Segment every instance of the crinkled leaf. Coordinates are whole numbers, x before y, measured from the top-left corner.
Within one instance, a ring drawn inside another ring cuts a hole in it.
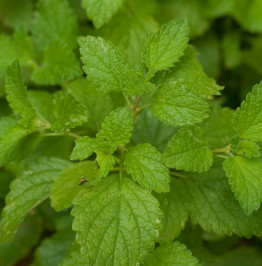
[[[99,134],[105,138],[108,141],[118,146],[125,146],[129,141],[131,137],[133,128],[133,121],[131,117],[131,113],[127,107],[120,107],[113,111],[107,116],[102,124],[102,128],[100,133]]]
[[[99,181],[102,177],[106,177],[108,174],[110,170],[112,170],[115,163],[115,159],[114,159],[113,155],[102,152],[98,150],[97,152],[96,150],[97,157],[96,159],[98,164],[100,168],[99,167],[98,180],[96,181]]]
[[[81,185],[81,180],[84,179],[89,183],[97,177],[98,173],[98,168],[95,162],[89,161],[83,161],[83,162],[72,164],[63,170],[55,179],[51,189],[51,196],[50,194],[52,208],[53,206],[56,211],[60,211],[71,206],[73,200],[78,194],[82,188]]]
[[[197,57],[197,52],[193,47],[189,46],[185,51],[185,55],[181,57],[180,62],[178,62],[176,66],[168,71],[160,74],[159,75],[160,80],[162,84],[173,84],[176,86],[177,83],[190,91],[197,94],[206,99],[212,99],[214,95],[220,95],[220,91],[224,88],[218,85],[217,85],[214,79],[208,77],[203,70],[202,66],[199,61]]]
[[[199,224],[205,231],[212,231],[219,235],[229,235],[236,234],[241,237],[244,236],[249,238],[253,235],[261,236],[262,234],[261,226],[262,212],[260,211],[248,216],[244,212],[236,200],[223,170],[221,160],[215,160],[213,166],[208,172],[199,174],[193,173],[186,178],[174,179],[176,189],[181,191],[182,199],[186,204],[191,221],[195,224]]]
[[[73,160],[83,160],[87,158],[92,155],[93,152],[97,149],[99,145],[99,141],[95,138],[90,138],[89,136],[85,136],[75,140],[75,146],[72,152],[70,159]]]
[[[199,172],[207,171],[211,166],[213,162],[213,157],[212,153],[208,147],[208,143],[203,132],[200,127],[190,127],[184,128],[178,131],[172,138],[164,152],[163,151],[162,159],[166,166],[180,170]]]
[[[71,95],[62,91],[59,91],[54,97],[53,101],[54,107],[54,114],[56,118],[56,119],[52,125],[52,129],[56,131],[64,131],[77,126],[79,126],[88,121],[89,115],[88,111],[84,108],[78,103],[77,103]]]
[[[241,206],[247,215],[249,215],[254,211],[259,209],[262,199],[262,163],[255,159],[249,159],[239,156],[234,156],[236,157],[231,157],[225,160],[223,167],[229,180],[229,182],[236,197],[239,201]]]
[[[5,86],[5,90],[7,95],[6,97],[10,105],[16,114],[20,115],[22,119],[21,123],[25,125],[29,125],[36,116],[36,113],[28,99],[26,87],[24,84],[24,81],[21,68],[19,62],[15,61],[8,69],[6,77]]]
[[[153,75],[155,72],[168,69],[168,68],[173,66],[179,59],[183,54],[185,48],[189,40],[188,36],[189,32],[189,28],[186,19],[176,21],[171,21],[166,24],[162,25],[160,29],[155,33],[150,34],[147,39],[145,45],[143,57],[145,64],[149,71],[149,77]]]
[[[192,124],[200,122],[206,117],[207,119],[208,105],[205,101],[195,94],[188,90],[181,84],[175,83],[177,84],[166,84],[160,88],[158,94],[153,98],[153,103],[150,107],[154,115],[167,124],[174,126],[192,125]]]
[[[114,14],[115,14],[122,4],[124,0],[82,0],[82,7],[86,9],[87,14],[88,18],[92,20],[95,27],[98,28],[102,27],[104,24],[108,23]]]
[[[200,265],[195,257],[193,257],[191,251],[189,251],[185,245],[180,243],[176,241],[172,243],[159,246],[149,257],[146,262],[145,265],[152,266],[172,266],[176,265],[183,266],[195,266]]]
[[[237,146],[236,154],[242,156],[246,157],[250,159],[252,158],[256,158],[260,157],[260,146],[258,145],[254,142],[250,140],[240,140]]]
[[[172,177],[170,185],[170,192],[166,193],[156,194],[157,199],[160,203],[160,207],[164,214],[163,224],[162,228],[160,232],[160,239],[161,243],[172,242],[175,238],[179,236],[180,232],[184,229],[186,221],[188,220],[188,214],[187,209],[185,203],[183,199],[183,192],[177,187],[175,181],[174,183]]]
[[[161,154],[157,150],[157,149],[149,144],[140,144],[129,148],[125,155],[125,159],[124,163],[127,171],[132,177],[134,181],[136,181],[143,187],[151,191],[153,190],[159,193],[164,192],[169,192],[169,184],[170,180],[168,170],[161,161]]]
[[[77,29],[76,18],[74,15],[72,10],[69,5],[68,1],[64,0],[55,0],[57,1],[49,0],[40,0],[38,3],[38,8],[35,17],[33,28],[33,39],[37,49],[42,52],[53,40],[58,40],[66,44],[71,48],[74,48],[76,45],[76,39]]]
[[[262,141],[262,133],[261,135],[262,129],[262,83],[259,84],[254,86],[253,91],[247,94],[246,100],[241,103],[241,107],[238,108],[235,113],[233,119],[233,124],[236,131],[242,139],[249,139],[255,141]]]
[[[22,176],[16,179],[12,182],[10,187],[11,189],[6,198],[6,205],[3,210],[1,223],[0,227],[1,237],[0,239],[2,243],[10,241],[13,237],[19,225],[23,220],[26,214],[32,209],[41,203],[45,199],[47,198],[50,192],[50,187],[52,183],[55,176],[63,169],[67,166],[68,162],[61,159],[55,158],[41,158],[35,162],[30,165],[28,169],[25,170]]]
[[[120,183],[119,175],[114,175],[105,179],[96,186],[84,189],[74,201],[75,206],[72,212],[74,217],[73,230],[77,231],[76,241],[81,245],[81,254],[88,254],[90,264],[104,265],[106,263],[114,265],[134,265],[144,258],[154,247],[154,243],[158,238],[162,214],[157,201],[149,192],[136,185],[129,179],[124,177]]]
[[[32,80],[36,83],[42,85],[57,85],[62,84],[67,81],[71,81],[77,77],[81,76],[82,73],[80,63],[77,59],[75,55],[70,49],[69,47],[59,40],[55,40],[49,44],[46,48],[44,52],[44,57],[43,62],[40,67],[36,68],[32,75]]]

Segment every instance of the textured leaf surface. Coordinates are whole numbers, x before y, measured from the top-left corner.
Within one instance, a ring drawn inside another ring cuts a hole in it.
[[[115,161],[113,155],[105,153],[100,151],[96,151],[97,155],[96,161],[97,160],[99,166],[100,166],[98,175],[99,181],[102,177],[106,177],[108,174],[110,170],[112,170],[115,163]]]
[[[59,91],[54,97],[53,104],[54,102],[54,107],[53,111],[56,118],[55,122],[52,125],[52,129],[56,131],[64,131],[71,128],[82,125],[84,123],[88,121],[89,115],[88,111],[75,101],[73,97],[67,93],[63,92],[64,91]]]
[[[88,18],[92,20],[95,27],[98,28],[109,22],[113,15],[115,14],[122,4],[124,0],[82,0],[82,5],[86,10]]]
[[[88,79],[99,89],[105,92],[114,91],[119,91],[122,86],[123,75],[126,70],[125,59],[123,55],[121,55],[117,48],[111,43],[106,41],[100,37],[86,36],[88,37],[80,37],[79,40],[81,59],[84,65],[83,69],[86,74]]]
[[[147,252],[154,248],[154,243],[158,238],[162,214],[157,201],[150,193],[135,184],[127,178],[123,178],[120,185],[119,175],[114,175],[103,180],[100,184],[95,187],[91,187],[82,191],[74,202],[75,206],[71,214],[75,217],[73,224],[73,230],[77,231],[76,241],[82,246],[81,253],[88,254],[91,264],[103,265],[107,263],[110,265],[135,265],[139,260],[143,259]]]
[[[212,231],[219,235],[231,235],[234,233],[241,237],[244,236],[249,238],[253,235],[262,235],[261,224],[262,214],[261,210],[251,215],[247,216],[239,205],[234,196],[228,183],[228,181],[222,168],[222,164],[221,160],[216,160],[213,166],[208,172],[199,174],[190,174],[188,178],[174,179],[175,185],[177,190],[180,190],[183,197],[182,199],[186,204],[191,221],[195,224],[199,224],[205,231]]]
[[[202,99],[198,96],[187,90],[180,84],[167,84],[160,88],[158,94],[153,98],[153,103],[150,107],[154,115],[158,117],[162,121],[170,125],[175,126],[190,125],[195,123],[200,122],[207,117],[208,108],[208,104]]]
[[[120,107],[110,113],[105,119],[102,125],[101,134],[106,140],[118,146],[125,146],[129,141],[131,137],[133,128],[133,121],[131,117],[131,113],[127,107]]]
[[[6,97],[10,105],[16,114],[20,115],[22,118],[21,123],[28,125],[35,117],[36,113],[32,106],[28,100],[27,94],[26,87],[24,84],[24,80],[22,75],[22,71],[20,65],[18,61],[15,61],[8,69],[6,77],[5,88],[6,93],[7,95]]]
[[[237,109],[234,115],[233,120],[233,124],[237,132],[241,138],[254,140],[255,141],[262,141],[262,133],[261,135],[262,129],[262,83],[254,86],[253,91],[247,94],[246,100],[242,102],[241,107]]]
[[[189,39],[188,36],[189,32],[189,28],[186,20],[180,20],[178,21],[171,21],[161,27],[156,33],[152,33],[148,38],[145,45],[144,54],[144,61],[149,71],[149,76],[153,75],[155,72],[167,69],[173,66],[175,62],[177,62],[182,55]]]
[[[49,195],[50,191],[50,186],[52,183],[55,176],[63,169],[67,166],[68,162],[61,159],[55,158],[42,158],[37,161],[31,164],[29,168],[24,172],[22,176],[16,179],[12,182],[10,186],[11,190],[6,198],[6,205],[4,209],[2,214],[3,218],[0,225],[1,239],[0,237],[1,242],[7,242],[11,240],[16,232],[19,225],[23,220],[25,216],[31,209],[35,207],[43,201]]]
[[[162,229],[160,232],[160,240],[162,243],[171,242],[177,237],[179,236],[180,232],[184,229],[188,216],[187,208],[183,199],[184,195],[183,194],[176,185],[171,178],[170,188],[170,192],[166,193],[156,194],[157,199],[160,203],[161,210],[163,211],[165,217],[163,220],[163,224]]]
[[[34,253],[34,260],[32,264],[30,265],[35,266],[52,266],[57,265],[63,260],[66,255],[68,250],[69,250],[70,246],[73,241],[75,236],[74,232],[72,232],[71,228],[66,228],[54,234],[50,237],[44,239]]]
[[[80,138],[75,141],[75,146],[72,152],[70,159],[73,160],[83,160],[87,158],[96,150],[99,145],[98,140],[94,138],[90,138],[89,136],[85,136]]]
[[[177,241],[174,242],[169,244],[166,244],[158,247],[152,254],[148,259],[145,265],[152,266],[173,266],[177,265],[178,266],[182,265],[187,266],[193,266],[200,265],[195,257],[193,257],[191,251],[188,250],[185,245],[182,244]]]
[[[104,119],[114,108],[114,104],[111,95],[108,93],[104,93],[100,91],[97,91],[95,87],[91,85],[91,82],[85,78],[75,80],[68,85],[68,91],[74,98],[78,102],[89,111],[90,116],[90,120],[88,122],[91,128],[96,131],[99,130]]]
[[[9,157],[17,145],[19,141],[27,135],[28,135],[28,130],[18,125],[14,125],[5,130],[5,133],[1,136],[0,137],[0,166],[3,166],[9,159]]]
[[[223,167],[229,180],[229,182],[236,197],[239,201],[241,206],[247,215],[249,215],[254,211],[259,209],[262,198],[262,163],[255,159],[249,159],[239,156],[234,156],[236,157],[231,157],[225,160]]]
[[[59,0],[55,1],[51,0],[40,0],[38,3],[38,9],[35,15],[35,19],[32,31],[33,31],[33,39],[36,46],[39,51],[43,51],[52,41],[57,40],[63,42],[73,49],[76,45],[76,37],[77,29],[76,18],[73,13],[69,5],[68,1],[64,0]]]
[[[254,142],[250,140],[241,140],[238,145],[236,153],[238,155],[246,157],[250,159],[252,158],[256,158],[260,157],[260,146],[258,145]]]
[[[83,178],[89,183],[97,177],[98,173],[98,168],[95,162],[88,161],[84,161],[79,163],[71,164],[58,175],[55,179],[51,189],[51,196],[50,194],[52,208],[53,206],[56,211],[60,211],[71,206],[73,200],[78,194],[82,188],[80,185],[81,179]]]
[[[82,72],[81,70],[80,63],[77,59],[74,53],[62,42],[57,40],[50,43],[46,48],[44,52],[44,59],[42,65],[38,68],[36,68],[32,76],[32,80],[36,83],[42,85],[57,85],[62,84],[67,81],[73,80],[77,77],[81,76]]]
[[[217,85],[214,79],[208,77],[203,70],[201,64],[198,60],[196,50],[190,46],[185,50],[185,54],[180,60],[175,67],[166,72],[159,74],[161,83],[172,84],[177,86],[176,83],[178,83],[185,88],[202,97],[206,99],[212,99],[214,95],[220,95],[220,91],[224,88],[218,85]],[[163,76],[161,79],[161,74]]]
[[[135,146],[130,148],[129,148],[127,153],[125,155],[125,159],[124,163],[127,171],[132,177],[136,181],[143,187],[151,191],[153,190],[159,193],[164,192],[169,192],[169,184],[170,180],[168,170],[161,161],[161,154],[157,150],[157,149],[149,144],[139,144]]]
[[[208,147],[208,143],[204,135],[202,130],[198,127],[188,127],[180,130],[173,136],[167,147],[163,153],[162,157],[163,161],[168,167],[173,168],[180,170],[199,172],[207,171],[211,166],[213,162],[213,157],[212,153]]]

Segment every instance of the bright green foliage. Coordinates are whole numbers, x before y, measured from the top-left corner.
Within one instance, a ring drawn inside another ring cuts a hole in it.
[[[170,180],[168,170],[161,161],[161,154],[154,147],[149,144],[139,144],[129,149],[125,156],[125,166],[128,173],[132,176],[133,180],[138,182],[141,186],[151,191],[153,190],[159,193],[164,192],[169,192],[169,184]]]
[[[178,189],[175,182],[171,178],[170,189],[170,193],[165,193],[157,194],[157,198],[160,203],[161,210],[162,210],[165,216],[163,220],[162,230],[160,232],[160,240],[162,243],[171,242],[177,237],[178,237],[181,232],[184,228],[187,220],[188,220],[188,214],[185,203],[183,199],[183,192]]]
[[[68,1],[64,0],[59,0],[55,1],[49,0],[40,0],[38,3],[38,10],[35,15],[35,18],[33,28],[33,40],[38,51],[43,51],[52,41],[57,40],[62,42],[72,48],[76,47],[76,29],[77,31],[76,19],[69,5]]]
[[[99,37],[88,36],[79,38],[80,51],[81,55],[81,59],[84,65],[83,69],[86,74],[88,79],[91,80],[94,85],[101,90],[105,92],[114,91],[119,91],[122,86],[123,75],[126,70],[125,60],[124,55],[120,54],[119,50],[110,43]]]
[[[54,115],[56,119],[54,123],[52,125],[52,129],[56,131],[64,131],[70,128],[75,128],[73,127],[79,126],[88,121],[89,115],[88,111],[84,108],[77,102],[74,100],[72,96],[68,94],[61,91],[54,96],[53,105],[54,103]]]
[[[42,158],[32,164],[29,169],[26,170],[21,177],[18,178],[13,181],[10,186],[11,190],[6,198],[6,205],[3,211],[1,223],[0,228],[1,236],[0,240],[2,243],[10,241],[13,237],[19,225],[23,220],[26,214],[32,209],[39,204],[49,195],[50,191],[50,187],[55,176],[64,168],[65,168],[68,162],[57,158]]]
[[[114,158],[111,154],[105,153],[101,151],[97,150],[99,151],[96,151],[97,157],[96,159],[98,164],[100,167],[98,175],[99,181],[102,177],[106,177],[108,174],[110,170],[112,170],[115,163],[115,159]]]
[[[71,51],[67,45],[60,41],[56,40],[49,44],[46,48],[44,52],[44,57],[42,65],[38,68],[36,68],[32,76],[32,80],[38,84],[45,85],[52,85],[61,84],[67,81],[73,80],[77,77],[81,76],[82,73],[79,61],[76,58],[75,54]]]
[[[100,134],[108,141],[118,146],[123,146],[128,143],[131,137],[133,128],[133,121],[131,117],[131,113],[127,107],[121,107],[111,112],[105,119],[102,125],[101,133]]]
[[[262,112],[261,108],[262,104],[262,83],[254,86],[253,90],[247,95],[246,100],[242,103],[240,108],[238,108],[233,118],[233,124],[237,133],[238,133],[241,138],[246,139],[250,139],[254,141],[262,141]]]
[[[81,138],[80,138],[75,141],[75,146],[71,155],[70,159],[73,160],[83,160],[87,158],[97,149],[99,145],[98,140],[94,138],[90,138],[89,136],[85,136]]]
[[[78,194],[82,190],[81,181],[84,185],[86,180],[89,184],[90,183],[97,178],[98,172],[98,168],[95,162],[91,161],[83,161],[83,162],[71,164],[61,172],[59,174],[55,179],[52,187],[50,196],[51,200],[51,205],[56,209],[54,210],[60,211],[71,206],[73,200]]]
[[[6,77],[5,88],[6,93],[7,95],[7,99],[10,105],[16,114],[20,115],[21,117],[21,124],[29,125],[36,116],[36,113],[31,104],[29,103],[27,95],[26,86],[24,85],[24,81],[20,65],[18,61],[15,61],[8,69]]]
[[[86,10],[88,18],[92,20],[95,27],[99,28],[110,21],[111,18],[117,11],[122,4],[124,0],[82,0],[82,5]]]
[[[176,241],[172,243],[163,245],[157,248],[152,254],[145,265],[152,266],[172,266],[174,265],[195,266],[199,265],[197,260],[186,247],[186,246]]]
[[[246,157],[250,159],[252,158],[256,158],[260,157],[260,146],[259,146],[254,142],[250,140],[243,140],[239,141],[236,152],[236,154],[242,156]]]
[[[83,254],[82,256],[80,249],[80,246],[79,246],[75,244],[72,250],[68,256],[66,256],[64,260],[58,265],[63,266],[70,266],[74,265],[81,266],[85,266],[87,262],[91,261],[89,260],[87,254]]]
[[[229,180],[229,182],[236,197],[239,201],[241,206],[247,215],[249,215],[254,211],[259,209],[262,198],[262,163],[255,159],[248,159],[240,156],[237,156],[226,159],[223,165],[223,167]]]
[[[191,174],[186,178],[182,178],[174,180],[176,189],[180,191],[179,195],[183,195],[182,199],[185,203],[191,220],[194,224],[198,224],[205,230],[214,232],[220,235],[231,235],[234,233],[240,236],[250,237],[254,234],[262,236],[261,225],[262,212],[260,211],[249,216],[247,216],[239,205],[234,196],[229,185],[221,164],[221,160],[216,160],[212,168],[208,172],[199,174]]]
[[[91,264],[103,265],[107,263],[111,265],[134,265],[144,258],[148,252],[154,248],[154,243],[158,238],[160,226],[160,222],[162,215],[157,200],[148,192],[132,182],[132,181],[124,177],[120,183],[118,174],[103,180],[96,187],[84,188],[74,202],[75,206],[71,214],[75,217],[73,224],[73,228],[77,233],[76,241],[82,246],[81,253],[88,255]]]
[[[163,25],[156,33],[152,33],[148,38],[146,42],[143,55],[145,64],[149,71],[148,76],[151,77],[155,72],[168,69],[168,68],[173,66],[179,59],[183,54],[183,52],[186,47],[189,37],[188,39],[189,28],[186,20],[180,20],[178,21],[171,21],[168,23]]]
[[[163,151],[162,159],[167,166],[179,170],[184,170],[189,171],[200,172],[207,171],[211,166],[213,162],[213,156],[211,152],[208,147],[208,143],[201,129],[197,126],[193,127],[184,128],[178,131],[172,138],[164,152]]]
[[[207,117],[208,104],[198,96],[190,91],[184,88],[183,84],[179,84],[166,84],[162,86],[159,90],[159,92],[153,100],[153,104],[151,105],[151,109],[154,115],[158,117],[162,121],[170,125],[174,126],[178,126],[189,125],[200,122]]]
[[[64,229],[59,231],[48,238],[45,238],[41,243],[41,244],[36,250],[34,254],[34,262],[33,260],[32,266],[50,266],[57,265],[63,260],[66,255],[68,250],[69,250],[70,246],[74,239],[75,235],[72,231],[71,228],[66,228]]]
[[[169,71],[167,71],[164,77],[162,82],[165,84],[172,84],[175,86],[179,86],[183,87],[204,98],[208,99],[212,99],[212,95],[220,95],[220,91],[223,87],[217,85],[215,81],[207,76],[205,72],[203,71],[202,66],[198,60],[197,53],[193,47],[189,46],[185,51],[185,55],[180,58],[180,62],[177,63],[176,66]]]

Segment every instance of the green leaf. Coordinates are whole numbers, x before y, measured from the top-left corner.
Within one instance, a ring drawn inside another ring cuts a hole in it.
[[[242,139],[249,139],[255,141],[262,141],[262,106],[262,83],[261,83],[254,86],[253,91],[247,94],[246,100],[241,103],[241,107],[238,108],[235,113],[233,119],[233,124],[236,131]]]
[[[241,140],[238,144],[236,154],[242,156],[246,157],[250,159],[252,158],[256,158],[260,157],[260,146],[256,144],[256,143],[250,140]]]
[[[160,239],[161,243],[172,242],[175,238],[179,236],[181,231],[184,229],[186,221],[188,220],[188,214],[187,209],[185,203],[183,199],[183,193],[177,188],[175,183],[172,177],[170,185],[170,192],[166,193],[156,194],[156,197],[160,203],[161,210],[163,211],[165,217],[163,220],[163,224],[162,228],[160,232]]]
[[[171,21],[164,25],[155,33],[150,34],[146,41],[144,50],[143,59],[149,71],[148,77],[153,76],[155,72],[168,69],[174,65],[179,59],[183,54],[189,40],[188,36],[189,32],[189,28],[186,19],[176,21]]]
[[[200,125],[204,132],[208,141],[210,148],[215,149],[225,147],[230,144],[232,136],[233,138],[235,134],[235,133],[232,122],[233,110],[232,110],[228,108],[223,108],[218,105],[213,105],[211,109],[211,114],[208,118],[204,120],[202,124]]]
[[[55,94],[53,101],[54,107],[54,115],[56,119],[54,123],[52,123],[52,129],[55,131],[65,131],[71,128],[76,128],[74,127],[79,126],[88,121],[89,115],[88,111],[75,101],[73,97],[67,93],[62,91],[59,91],[59,92]]]
[[[35,17],[33,28],[33,40],[38,51],[42,51],[52,42],[55,40],[58,40],[66,44],[71,48],[75,48],[76,44],[77,28],[76,18],[74,15],[72,10],[69,5],[68,1],[64,0],[59,0],[55,1],[51,0],[40,0],[38,3],[38,8]]]
[[[134,181],[136,181],[143,187],[151,191],[153,190],[159,193],[164,192],[169,192],[169,185],[170,179],[169,175],[168,170],[161,161],[161,154],[157,150],[157,149],[149,144],[139,144],[135,146],[130,148],[129,148],[125,155],[125,159],[124,163],[127,171],[132,177]]]
[[[131,113],[128,108],[129,107],[120,107],[113,111],[107,116],[102,124],[102,128],[100,133],[98,133],[108,141],[118,146],[125,146],[129,141],[132,135],[133,125],[133,121],[131,117]]]
[[[96,160],[97,160],[99,167],[100,165],[98,176],[98,180],[96,180],[96,182],[100,180],[102,177],[106,177],[111,170],[112,170],[115,163],[115,159],[114,159],[113,155],[102,152],[98,150],[96,152],[97,156]]]
[[[44,52],[44,57],[42,65],[38,68],[36,68],[32,75],[32,80],[36,83],[42,85],[58,85],[62,84],[67,81],[70,81],[78,77],[82,74],[80,63],[77,59],[75,55],[69,48],[69,47],[59,40],[55,40],[49,44],[46,48]]]
[[[72,249],[72,250],[59,265],[60,266],[70,266],[74,265],[81,266],[86,266],[88,262],[89,265],[90,263],[89,259],[87,255],[88,254],[81,254],[81,249],[79,245],[75,244]]]
[[[185,55],[181,57],[180,62],[177,63],[175,67],[164,73],[160,73],[159,76],[162,75],[160,78],[161,84],[173,84],[176,86],[182,86],[192,92],[206,99],[212,99],[214,95],[220,95],[220,91],[224,88],[218,85],[217,85],[214,79],[208,77],[204,71],[201,64],[198,59],[196,50],[192,46],[188,46],[188,47],[185,51]]]
[[[104,119],[113,109],[114,107],[113,99],[109,93],[105,93],[96,90],[96,88],[92,86],[90,81],[85,78],[81,78],[71,82],[68,86],[68,91],[74,98],[78,102],[85,108],[89,111],[90,117],[89,124],[93,130],[97,131],[99,130]]]
[[[122,86],[123,76],[126,70],[126,65],[125,58],[112,43],[106,41],[100,37],[89,36],[85,37],[80,37],[79,40],[81,59],[84,65],[83,69],[86,74],[88,79],[100,90],[105,92],[114,91],[120,91]]]
[[[162,214],[157,201],[149,192],[136,185],[129,179],[124,177],[120,183],[119,175],[113,175],[103,180],[96,186],[85,189],[85,187],[74,202],[75,206],[72,212],[74,217],[73,230],[77,231],[76,241],[81,245],[81,254],[88,254],[90,264],[105,265],[106,263],[110,265],[134,265],[144,258],[154,247],[154,243],[158,238]]]
[[[68,250],[69,250],[70,246],[73,241],[75,236],[74,232],[72,232],[71,228],[66,228],[62,230],[57,232],[50,237],[44,239],[34,253],[34,260],[32,264],[30,265],[35,266],[52,266],[57,265],[63,260],[66,255]]]
[[[97,177],[98,173],[98,168],[95,162],[89,161],[83,161],[83,162],[72,164],[63,170],[55,179],[51,189],[51,196],[50,194],[52,208],[53,207],[56,211],[60,211],[71,206],[73,200],[78,194],[82,188],[80,185],[81,179],[83,178],[89,183]]]
[[[175,266],[173,265],[195,266],[200,265],[195,257],[193,257],[191,252],[188,250],[186,246],[182,244],[177,241],[174,242],[169,244],[162,245],[157,248],[156,249],[148,259],[145,265],[152,266]]]
[[[18,144],[21,139],[22,139],[29,134],[28,130],[19,125],[10,126],[10,127],[4,131],[6,132],[1,136],[0,137],[0,166],[2,166],[9,160],[12,153]]]
[[[17,118],[13,116],[3,116],[2,118],[1,116],[0,123],[0,139],[6,132],[6,131],[17,124]]]
[[[206,231],[211,231],[219,235],[230,235],[235,234],[241,237],[249,238],[253,235],[262,235],[261,224],[262,214],[261,210],[251,215],[247,216],[239,205],[234,196],[228,183],[228,181],[222,168],[222,160],[215,160],[211,169],[207,172],[199,174],[194,173],[188,174],[187,178],[174,179],[176,190],[180,191],[179,195],[183,195],[181,200],[186,204],[189,216],[193,224],[198,224]]]
[[[105,24],[109,22],[113,15],[115,14],[122,4],[124,0],[82,0],[82,7],[86,9],[87,14],[88,18],[92,21],[94,25],[97,29],[101,27]]]
[[[207,119],[208,105],[205,101],[195,94],[188,90],[184,88],[184,86],[180,84],[166,84],[162,87],[159,90],[155,97],[154,97],[152,105],[150,107],[154,115],[167,124],[174,126],[192,125],[192,124],[200,122],[206,117]]]
[[[229,184],[230,184],[235,195],[241,206],[246,214],[246,215],[250,215],[254,211],[260,209],[260,204],[262,200],[262,163],[255,159],[249,159],[239,156],[234,156],[236,157],[231,157],[225,160],[223,167],[229,180]]]
[[[72,152],[70,159],[73,160],[83,160],[87,158],[92,155],[92,154],[99,146],[99,141],[95,138],[90,138],[89,136],[85,136],[75,140],[75,146]]]
[[[163,162],[170,168],[174,168],[178,170],[183,170],[190,171],[199,172],[207,171],[211,166],[213,162],[213,155],[208,147],[208,143],[203,132],[200,127],[189,127],[181,129],[173,136],[167,147],[164,151],[162,157]]]
[[[16,179],[12,182],[10,187],[11,189],[6,198],[6,205],[3,211],[2,216],[3,218],[1,222],[0,229],[1,235],[0,242],[7,242],[11,240],[16,232],[19,225],[23,220],[27,213],[32,209],[41,203],[49,195],[50,191],[50,186],[52,183],[55,176],[62,170],[67,166],[68,162],[61,159],[55,158],[42,158],[37,161],[31,164],[28,169],[25,170],[22,176]]]
[[[7,95],[6,97],[10,105],[16,114],[20,115],[22,119],[21,118],[21,123],[25,125],[30,125],[35,118],[37,116],[35,111],[32,106],[28,100],[27,92],[26,87],[24,84],[24,81],[21,68],[19,63],[20,62],[16,61],[8,68],[7,72],[5,84],[5,90]]]

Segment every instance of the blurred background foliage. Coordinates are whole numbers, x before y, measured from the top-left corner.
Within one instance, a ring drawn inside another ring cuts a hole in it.
[[[195,46],[199,53],[199,58],[207,74],[217,80],[218,84],[226,87],[222,93],[222,104],[236,109],[251,88],[262,79],[262,0],[256,0],[126,0],[120,10],[113,17],[110,22],[99,29],[94,28],[92,22],[87,19],[85,10],[81,6],[81,0],[68,0],[78,22],[74,35],[100,35],[114,43],[126,54],[129,64],[138,70],[141,66],[137,64],[143,40],[148,31],[154,31],[158,26],[172,19],[187,18],[191,29],[190,36],[190,42]],[[69,227],[71,223],[69,212],[55,213],[50,206],[50,202],[46,200],[30,214],[24,221],[13,241],[0,247],[0,265],[57,265],[71,248],[74,234]],[[6,69],[16,58],[21,60],[29,89],[52,91],[56,90],[59,85],[51,86],[45,86],[31,80],[33,64],[30,58],[34,57],[37,63],[43,55],[34,32],[35,11],[37,7],[37,0],[0,0],[0,116],[8,115],[11,111],[4,97],[3,81]],[[205,232],[199,227],[188,224],[178,239],[185,243],[203,265],[244,266],[262,265],[262,239],[254,237],[249,240],[235,236],[223,237],[210,233]],[[36,158],[41,150],[41,155],[50,155],[64,158],[68,158],[72,145],[72,139],[65,137],[58,138],[46,138],[41,142],[30,156]],[[4,199],[9,190],[9,184],[20,170],[18,165],[10,163],[4,168],[0,168],[0,210],[4,205]],[[24,31],[33,41],[33,48],[29,53],[28,46],[25,53],[16,50],[16,42]],[[77,54],[76,40],[71,40],[73,49]],[[158,138],[153,137],[152,142],[157,142]],[[39,51],[36,55],[34,50]]]

